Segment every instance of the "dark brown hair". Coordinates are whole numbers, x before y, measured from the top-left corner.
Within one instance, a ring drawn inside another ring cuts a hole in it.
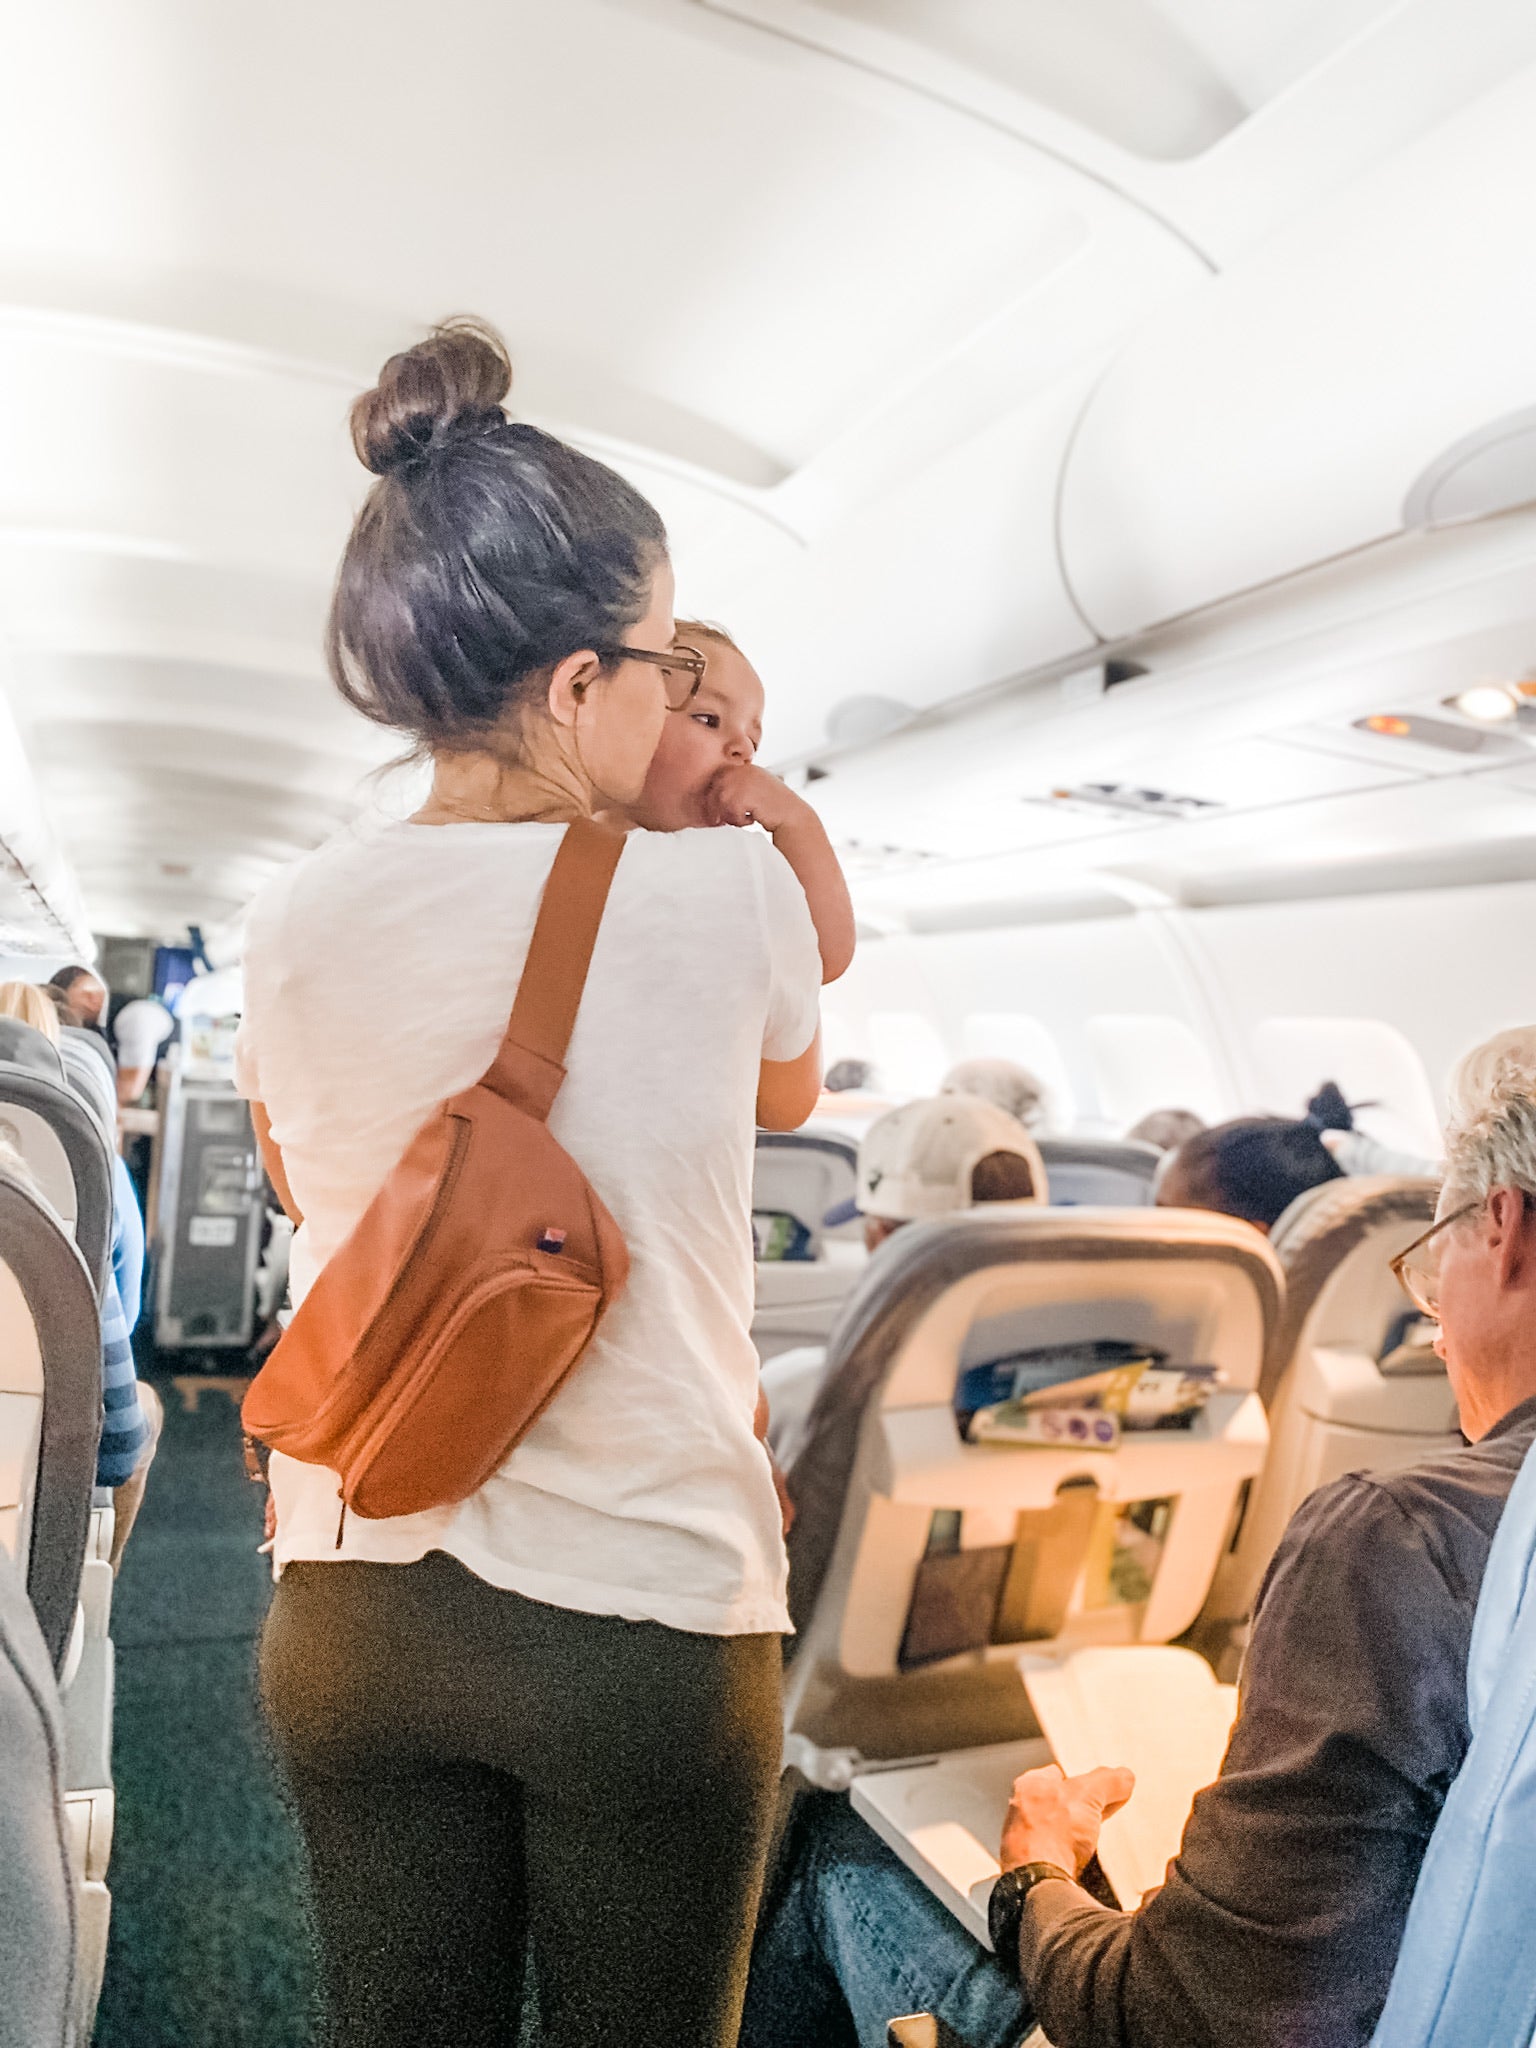
[[[971,1180],[971,1197],[974,1204],[1026,1200],[1036,1193],[1030,1161],[1020,1153],[998,1150],[983,1156],[973,1168]]]
[[[1322,1130],[1353,1128],[1353,1115],[1336,1085],[1327,1081],[1309,1103],[1306,1116],[1296,1122],[1274,1117],[1248,1117],[1208,1128],[1187,1139],[1173,1155],[1185,1204],[1236,1216],[1268,1231],[1300,1193],[1342,1175],[1342,1170],[1321,1140]]]
[[[379,477],[356,521],[338,573],[326,641],[330,672],[343,697],[373,721],[407,732],[426,747],[471,747],[484,741],[531,678],[582,648],[607,653],[648,610],[651,583],[666,551],[665,528],[650,502],[614,471],[533,426],[507,420],[503,407],[513,375],[500,335],[483,323],[460,317],[436,327],[425,341],[388,359],[374,388],[355,401],[350,418],[358,458]]]

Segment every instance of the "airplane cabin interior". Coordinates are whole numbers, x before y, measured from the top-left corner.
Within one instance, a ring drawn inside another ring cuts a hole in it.
[[[1507,0],[997,0],[322,0],[241,13],[174,0],[5,9],[0,236],[0,1672],[0,1845],[57,1826],[69,1924],[55,1969],[38,1888],[0,1878],[0,2048],[311,2048],[329,2040],[302,1831],[264,1725],[253,1674],[275,1580],[265,1447],[242,1441],[241,1404],[305,1299],[305,1224],[273,1161],[284,1118],[252,1088],[249,907],[322,849],[380,843],[435,800],[430,746],[351,709],[326,664],[336,570],[371,488],[347,421],[380,369],[452,315],[489,322],[512,356],[507,412],[617,473],[665,524],[679,646],[727,647],[762,687],[757,757],[836,856],[857,928],[854,962],[819,994],[821,1092],[795,1124],[736,1116],[737,1331],[786,1506],[781,1751],[754,1974],[811,1812],[851,1814],[981,1968],[995,1967],[1011,1790],[1024,1773],[1127,1765],[1138,1789],[1096,1836],[1095,1896],[1128,1926],[1151,1910],[1244,1721],[1246,1656],[1293,1518],[1322,1490],[1476,1454],[1451,1346],[1401,1256],[1451,1216],[1465,1056],[1536,1012],[1536,14]],[[1243,1118],[1300,1128],[1322,1164],[1265,1218],[1188,1193],[1191,1152]],[[1001,1148],[979,1138],[943,1201],[880,1207],[964,1088],[962,1063],[1028,1084]],[[901,2003],[800,2044],[1002,2042]],[[1393,1998],[1318,2042],[1482,2044],[1496,2033],[1413,2031]],[[422,1046],[494,967],[494,935],[426,991]],[[1110,2034],[1024,2002],[1008,2048],[1093,2048]],[[509,2042],[575,2039],[547,1977]],[[147,1446],[129,1479],[102,1477],[135,1383]],[[1008,1155],[1025,1178],[989,1201],[977,1162]],[[379,1017],[363,995],[345,1024],[364,1060]],[[730,2033],[637,2033],[665,2048],[736,2040]],[[319,1005],[325,947],[291,973]],[[661,1150],[702,1146],[703,1106]]]

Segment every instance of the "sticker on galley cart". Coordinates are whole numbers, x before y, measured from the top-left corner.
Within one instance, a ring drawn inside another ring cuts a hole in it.
[[[230,1248],[236,1243],[238,1219],[231,1216],[195,1215],[189,1220],[188,1241],[191,1246],[203,1248]]]

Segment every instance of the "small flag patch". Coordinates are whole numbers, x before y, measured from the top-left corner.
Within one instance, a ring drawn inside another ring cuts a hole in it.
[[[545,1228],[537,1241],[537,1249],[544,1253],[555,1254],[563,1252],[566,1243],[567,1233],[564,1229],[550,1226]]]

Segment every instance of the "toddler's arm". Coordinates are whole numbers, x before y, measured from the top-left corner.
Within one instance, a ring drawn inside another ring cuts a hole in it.
[[[816,930],[826,984],[838,979],[852,962],[856,945],[854,913],[845,878],[821,819],[811,805],[766,770],[753,765],[723,770],[709,788],[716,823],[743,826],[756,822],[765,828],[801,883]]]

